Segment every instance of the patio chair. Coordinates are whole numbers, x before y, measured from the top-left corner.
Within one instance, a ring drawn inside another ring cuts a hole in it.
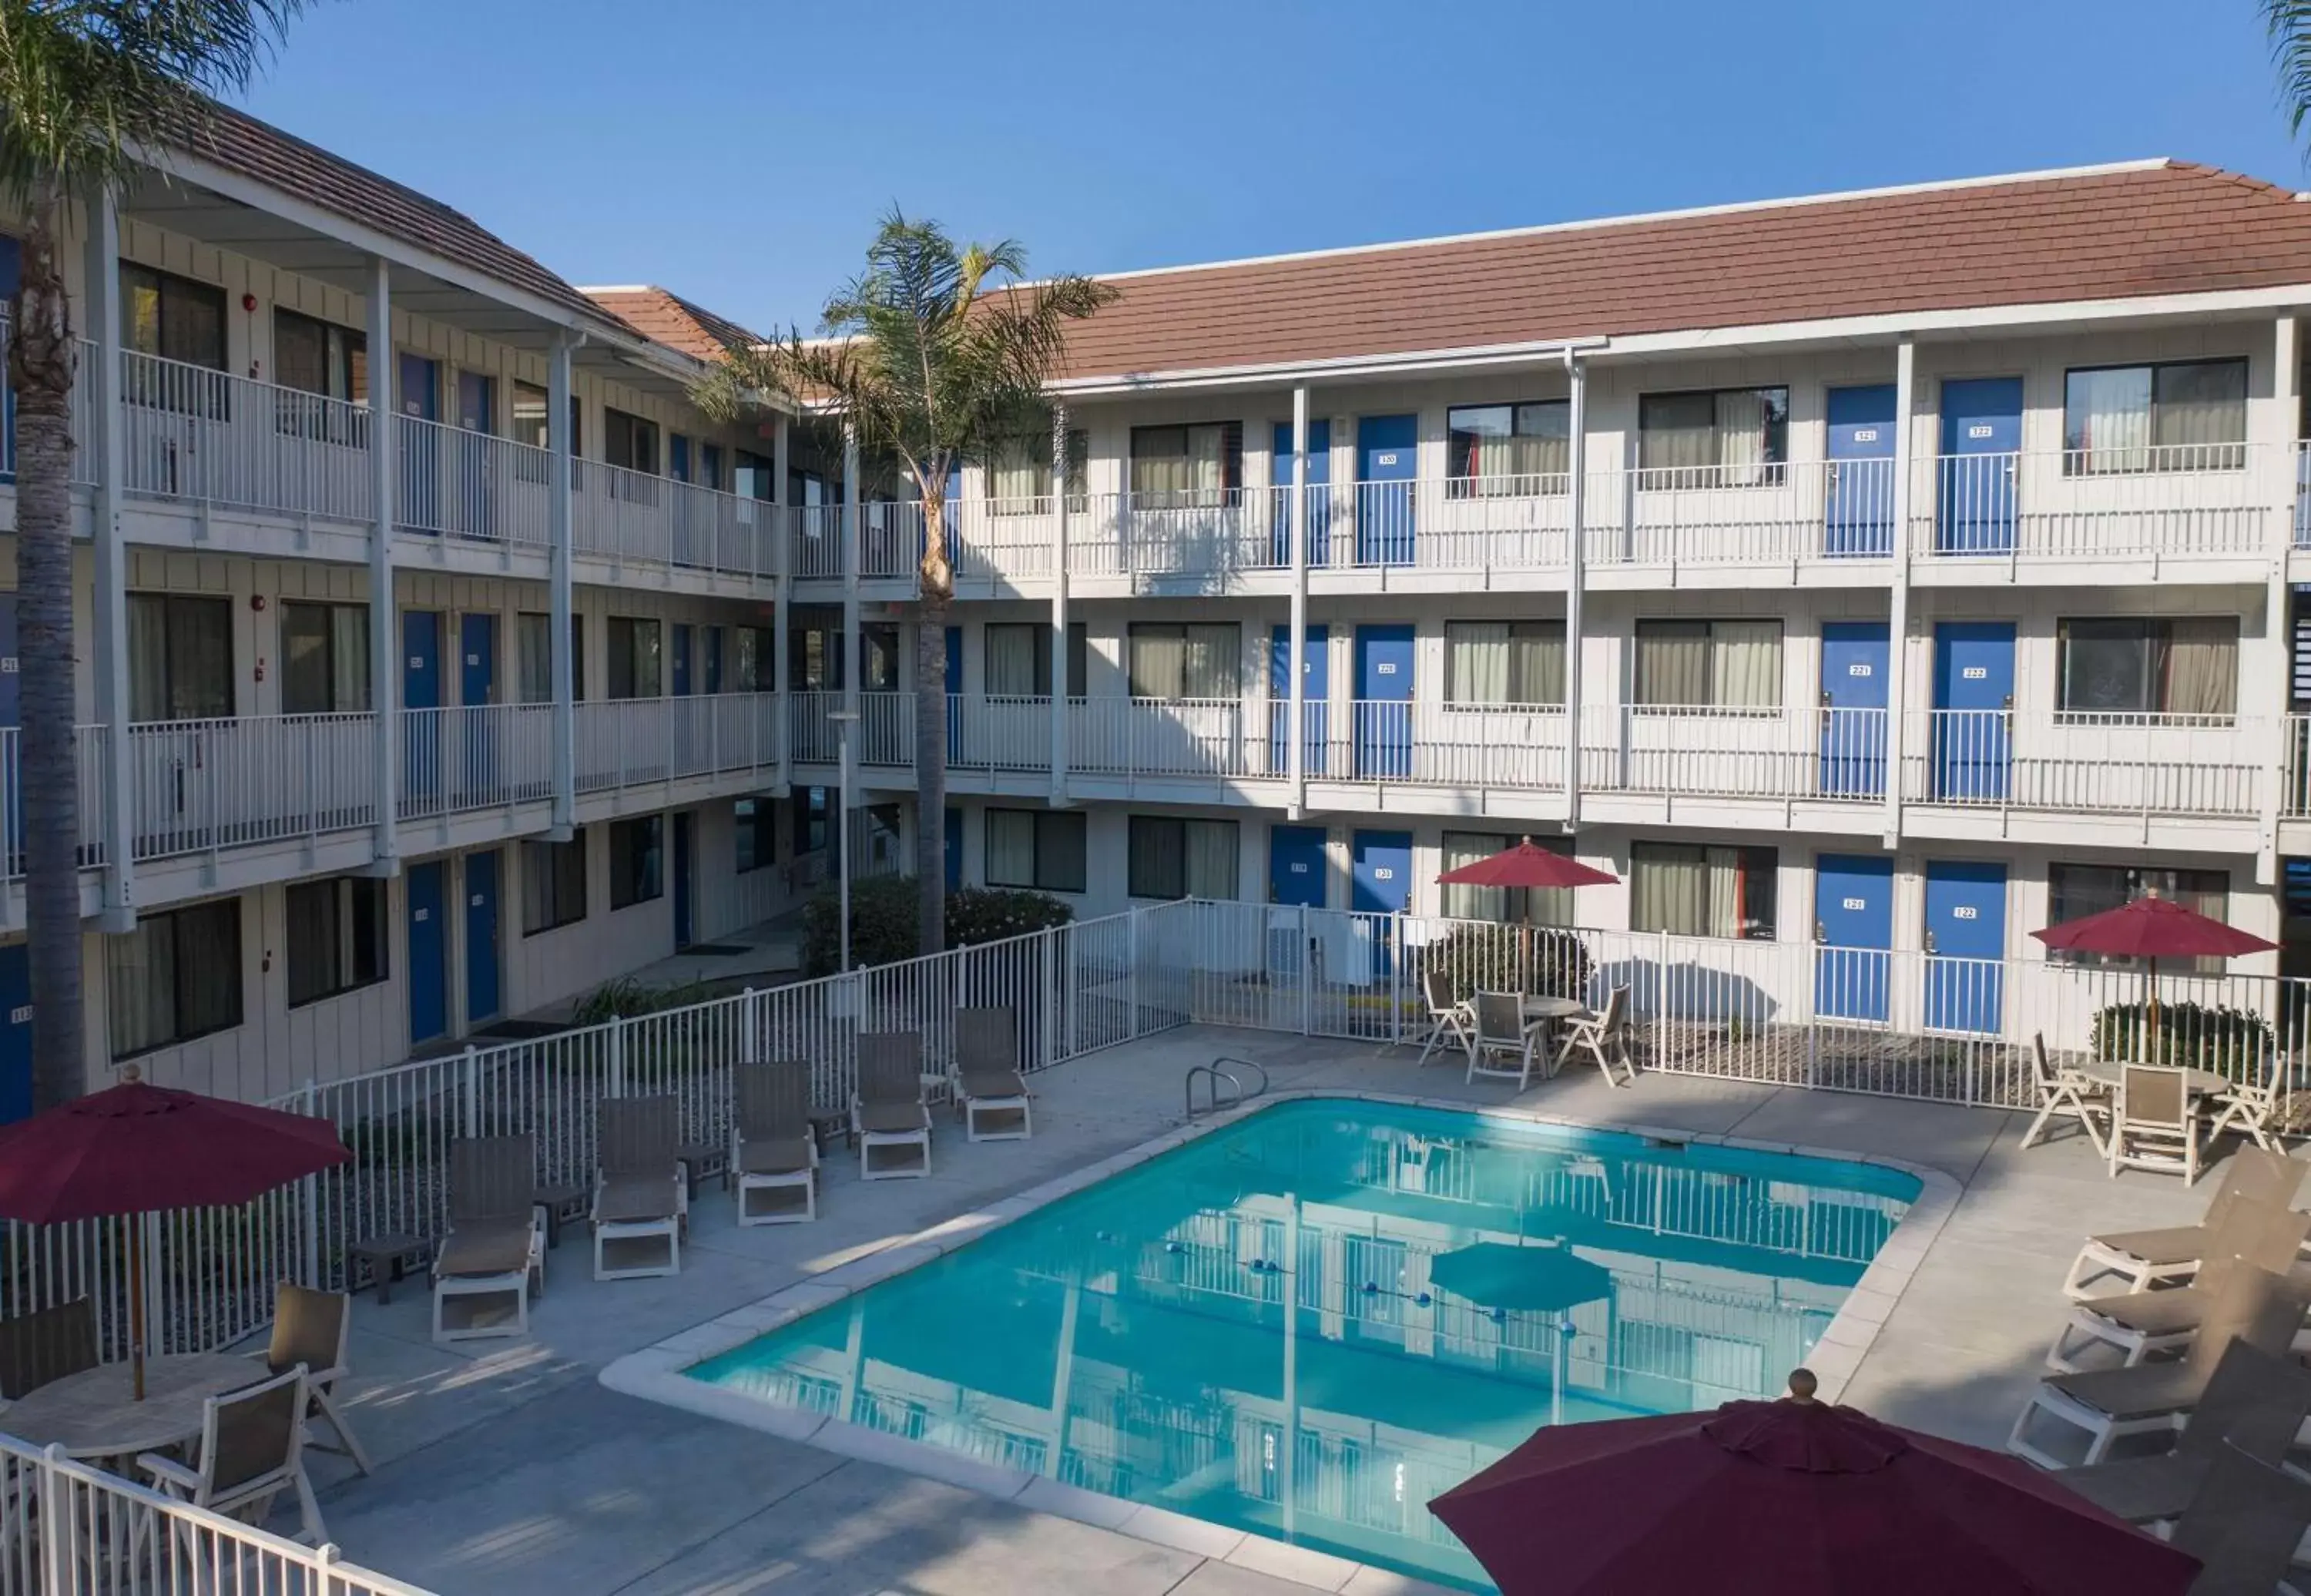
[[[955,1016],[956,1073],[955,1089],[958,1109],[964,1119],[968,1140],[1025,1139],[1033,1134],[1029,1093],[1018,1068],[1017,1030],[1014,1011],[1008,1007],[958,1008]],[[994,1128],[982,1128],[982,1120]]]
[[[2114,1179],[2123,1168],[2139,1168],[2159,1173],[2182,1174],[2186,1185],[2195,1183],[2200,1167],[2202,1124],[2182,1070],[2167,1067],[2129,1064],[2123,1068],[2107,1149],[2108,1173]]]
[[[2196,1334],[2210,1304],[2219,1294],[2221,1276],[2241,1262],[2283,1275],[2292,1267],[2311,1228],[2311,1214],[2253,1204],[2235,1207],[2212,1244],[2210,1255],[2188,1286],[2086,1299],[2075,1304],[2050,1349],[2046,1363],[2060,1373],[2081,1369],[2079,1356],[2097,1347],[2116,1352],[2121,1366],[2141,1363],[2151,1356],[2178,1351]]]
[[[21,1314],[0,1323],[0,1399],[11,1403],[53,1382],[99,1365],[97,1325],[92,1300],[85,1296]]]
[[[535,1139],[526,1134],[458,1139],[450,1145],[447,1202],[449,1226],[433,1266],[432,1339],[437,1342],[526,1333],[528,1303],[544,1290],[546,1219],[537,1202]],[[450,1328],[444,1311],[449,1298],[511,1296],[514,1310],[510,1321]]]
[[[251,1524],[260,1525],[283,1490],[295,1490],[301,1515],[301,1540],[318,1547],[327,1539],[324,1523],[301,1459],[308,1396],[305,1369],[301,1365],[242,1391],[207,1399],[194,1466],[150,1452],[138,1457],[137,1464],[164,1494]]]
[[[1473,1081],[1478,1075],[1515,1078],[1522,1091],[1535,1073],[1549,1076],[1551,1058],[1546,1045],[1546,1023],[1524,1021],[1520,997],[1515,993],[1478,991],[1473,998],[1476,1025],[1468,1050],[1469,1062],[1465,1080]],[[1486,1062],[1492,1059],[1514,1059],[1513,1067]]]
[[[2219,1452],[2228,1446],[2276,1468],[2285,1460],[2302,1424],[2311,1417],[2311,1374],[2291,1358],[2276,1357],[2235,1340],[2219,1360],[2195,1409],[2185,1418],[2171,1452],[2062,1470],[2054,1478],[2099,1507],[2132,1523],[2148,1524],[2173,1520],[2186,1510]]]
[[[1471,1047],[1474,1016],[1469,1005],[1455,996],[1449,973],[1432,967],[1423,972],[1422,981],[1430,1026],[1416,1067],[1425,1066],[1432,1053],[1447,1045],[1465,1052]]]
[[[2208,1141],[2213,1142],[2228,1131],[2237,1131],[2263,1150],[2282,1151],[2273,1129],[2279,1118],[2287,1065],[2283,1059],[2274,1056],[2263,1068],[2259,1079],[2238,1081],[2214,1099],[2217,1111],[2207,1129]]]
[[[340,1452],[350,1458],[362,1475],[372,1473],[371,1461],[336,1402],[336,1387],[350,1373],[348,1352],[352,1300],[348,1294],[327,1293],[283,1282],[276,1287],[275,1312],[266,1364],[275,1376],[301,1366],[306,1371],[307,1426],[322,1420],[336,1433],[336,1444],[327,1443],[308,1435],[306,1444],[317,1450]]]
[[[2228,1446],[2218,1452],[2191,1503],[2176,1522],[2170,1542],[2200,1560],[2202,1568],[2189,1588],[2193,1596],[2268,1596],[2288,1578],[2298,1545],[2311,1524],[2311,1483]]]
[[[1609,1086],[1634,1086],[1636,1070],[1631,1046],[1631,1023],[1628,1016],[1629,987],[1623,985],[1611,988],[1602,1013],[1578,1016],[1566,1022],[1566,1033],[1549,1072],[1554,1077],[1577,1051],[1585,1051],[1596,1063]]]
[[[2085,1133],[2098,1157],[2107,1158],[2109,1151],[2105,1125],[2112,1108],[2109,1085],[2074,1068],[2050,1064],[2042,1033],[2033,1034],[2030,1062],[2037,1110],[2019,1145],[2026,1150],[2036,1143],[2054,1118],[2074,1119]]]
[[[861,1180],[928,1176],[930,1163],[931,1120],[923,1096],[921,1034],[917,1031],[861,1033],[857,1042],[857,1086],[851,1106],[852,1131],[859,1148]],[[877,1149],[920,1148],[919,1161],[877,1166],[874,1155]]]
[[[2311,1284],[2234,1260],[2203,1317],[2198,1332],[2181,1359],[2049,1376],[2033,1394],[2014,1422],[2008,1450],[2049,1470],[2101,1462],[2116,1439],[2178,1426],[2198,1404],[2220,1359],[2235,1339],[2272,1356],[2286,1355],[2311,1303]],[[2066,1460],[2046,1450],[2030,1433],[2035,1415],[2086,1434],[2084,1457]]]
[[[2244,1200],[2287,1206],[2292,1202],[2307,1166],[2280,1152],[2250,1147],[2239,1149],[2234,1156],[2202,1221],[2198,1225],[2092,1235],[2086,1240],[2063,1284],[2064,1294],[2075,1301],[2116,1290],[2137,1291],[2188,1278],[2199,1268],[2230,1208]]]
[[[735,1072],[735,1114],[730,1140],[729,1168],[736,1185],[736,1218],[742,1226],[815,1220],[819,1151],[809,1113],[810,1076],[808,1064],[802,1060],[740,1063]],[[755,1192],[797,1192],[802,1197],[799,1210],[789,1205],[756,1209],[750,1199]]]
[[[681,1157],[680,1103],[675,1095],[604,1099],[597,1104],[597,1169],[592,1210],[594,1278],[597,1280],[663,1277],[679,1272],[681,1242],[687,1226],[688,1189]],[[613,1243],[662,1242],[664,1260],[612,1267],[606,1252]]]

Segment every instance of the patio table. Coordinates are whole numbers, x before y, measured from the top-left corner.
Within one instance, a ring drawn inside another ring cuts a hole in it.
[[[270,1377],[262,1361],[213,1353],[158,1356],[145,1360],[146,1396],[141,1402],[133,1399],[130,1365],[125,1362],[100,1365],[41,1386],[9,1407],[4,1418],[7,1432],[35,1446],[58,1445],[75,1459],[133,1458],[144,1452],[161,1450],[197,1437],[203,1426],[206,1400]]]
[[[1588,1007],[1579,999],[1551,996],[1527,995],[1521,999],[1521,1015],[1526,1021],[1545,1020],[1553,1022],[1585,1014]]]
[[[2138,1068],[2175,1069],[2184,1077],[2186,1091],[2195,1096],[2214,1096],[2230,1091],[2236,1084],[2232,1079],[2217,1072],[2194,1068],[2152,1065],[2144,1065]],[[2124,1070],[2129,1067],[2124,1061],[2097,1060],[2081,1067],[2081,1073],[2115,1089],[2121,1083]]]

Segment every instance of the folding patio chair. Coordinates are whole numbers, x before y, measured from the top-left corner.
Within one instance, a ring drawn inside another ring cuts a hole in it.
[[[2129,1064],[2123,1067],[2107,1150],[2108,1173],[2115,1178],[2124,1167],[2183,1175],[2186,1185],[2195,1183],[2200,1169],[2202,1122],[2183,1070],[2168,1067]]]
[[[1551,1058],[1546,1044],[1547,1022],[1523,1018],[1521,998],[1513,993],[1478,991],[1473,999],[1476,1024],[1469,1051],[1469,1062],[1465,1079],[1472,1081],[1479,1075],[1515,1078],[1521,1090],[1526,1088],[1534,1074],[1549,1075]],[[1514,1060],[1514,1065],[1487,1063],[1494,1059]]]
[[[341,1452],[350,1458],[362,1475],[372,1473],[371,1461],[337,1404],[337,1385],[350,1374],[348,1352],[351,1323],[351,1296],[347,1294],[321,1292],[283,1281],[276,1288],[275,1310],[266,1364],[275,1376],[301,1365],[306,1372],[309,1428],[314,1421],[327,1422],[338,1439],[334,1445],[308,1437],[307,1444],[318,1450]]]
[[[1626,984],[1611,988],[1603,1012],[1576,1016],[1566,1022],[1566,1033],[1550,1071],[1553,1077],[1578,1052],[1585,1052],[1593,1060],[1609,1086],[1633,1086],[1637,1073],[1630,1043],[1631,1025],[1628,1015],[1630,990]]]
[[[92,1299],[83,1296],[0,1321],[0,1399],[12,1403],[42,1386],[99,1365],[97,1326]]]
[[[2108,1146],[2105,1126],[2111,1112],[2110,1086],[2075,1068],[2055,1067],[2050,1063],[2042,1033],[2033,1033],[2030,1059],[2037,1112],[2020,1141],[2024,1149],[2033,1147],[2054,1118],[2073,1119],[2083,1130],[2099,1157],[2108,1158]]]
[[[1469,1004],[1455,996],[1450,973],[1437,968],[1424,969],[1422,980],[1429,1025],[1416,1067],[1425,1066],[1432,1053],[1447,1045],[1466,1052],[1472,1044],[1474,1016]]]
[[[308,1399],[304,1367],[300,1366],[236,1392],[207,1399],[194,1465],[149,1452],[137,1457],[137,1464],[164,1494],[260,1527],[281,1491],[295,1491],[302,1522],[298,1539],[318,1547],[326,1541],[326,1527],[301,1461]]]

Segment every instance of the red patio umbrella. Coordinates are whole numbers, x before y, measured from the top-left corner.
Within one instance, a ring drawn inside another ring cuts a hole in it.
[[[1497,887],[1549,888],[1615,884],[1618,878],[1608,872],[1585,866],[1571,857],[1544,850],[1527,839],[1511,849],[1440,875],[1437,879],[1441,884]]]
[[[119,1086],[57,1106],[0,1131],[0,1216],[36,1225],[194,1208],[239,1206],[277,1188],[351,1159],[334,1124],[324,1121],[143,1083],[131,1065]],[[130,1334],[135,1396],[144,1398],[142,1224],[129,1225]]]
[[[1812,1376],[1799,1370],[1785,1400],[1729,1402],[1715,1411],[1544,1428],[1497,1463],[1428,1504],[1485,1566],[1505,1596],[1649,1596],[1684,1589],[1729,1596],[1945,1596],[1955,1591],[1969,1596],[2183,1596],[2199,1570],[2199,1560],[2110,1515],[2015,1458],[1882,1424],[1853,1409],[1811,1400]]]
[[[2158,1016],[2156,987],[2157,961],[2161,957],[2229,956],[2274,950],[2278,945],[2157,895],[2155,891],[2118,907],[2031,932],[2049,947],[2141,958],[2146,961],[2146,1035],[2155,1060]]]

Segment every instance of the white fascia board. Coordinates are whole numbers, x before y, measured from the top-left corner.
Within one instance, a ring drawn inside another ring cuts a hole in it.
[[[1600,352],[1613,342],[1600,336],[1435,351],[1418,351],[1223,367],[1199,368],[1063,379],[1050,385],[1054,394],[1078,397],[1263,386],[1346,377],[1417,374],[1561,361],[1567,353]]]

